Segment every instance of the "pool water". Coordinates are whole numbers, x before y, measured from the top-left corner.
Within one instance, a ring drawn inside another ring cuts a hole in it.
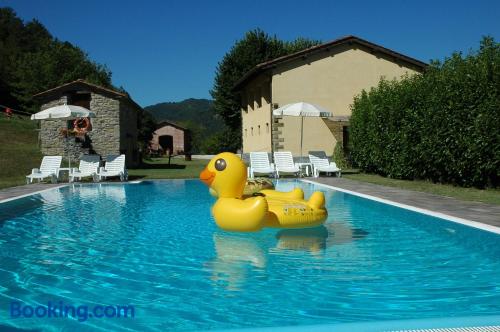
[[[500,314],[500,239],[499,235],[302,182],[280,181],[277,185],[278,190],[288,190],[296,186],[303,187],[308,197],[314,190],[325,191],[329,217],[324,227],[304,230],[267,230],[250,234],[230,233],[218,230],[210,214],[210,208],[214,201],[203,184],[195,180],[170,180],[132,184],[76,185],[44,192],[0,205],[0,328],[54,330],[122,330],[135,331],[195,330],[321,324],[470,316],[495,316]],[[14,299],[33,306],[58,301],[76,305],[132,305],[135,309],[135,318],[90,318],[84,322],[66,318],[10,318],[9,305]]]

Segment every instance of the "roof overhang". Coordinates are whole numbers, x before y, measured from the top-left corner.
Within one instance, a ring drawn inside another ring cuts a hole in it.
[[[304,59],[313,54],[322,51],[330,51],[342,45],[350,45],[357,44],[369,48],[372,53],[380,53],[413,66],[422,71],[423,71],[427,68],[428,64],[424,62],[370,42],[355,36],[347,36],[329,42],[311,47],[301,51],[264,62],[259,64],[242,76],[235,84],[232,89],[232,90],[236,92],[240,91],[245,84],[252,79],[260,74],[284,64],[301,58]]]
[[[111,97],[112,98],[123,100],[131,104],[135,108],[142,110],[142,107],[135,102],[128,94],[94,84],[85,81],[85,80],[80,79],[56,87],[33,95],[33,98],[40,101],[49,99],[55,96],[62,95],[65,93],[76,90],[77,93],[85,93],[94,92]]]

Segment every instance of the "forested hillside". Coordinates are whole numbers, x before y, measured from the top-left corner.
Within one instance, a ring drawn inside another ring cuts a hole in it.
[[[89,82],[108,87],[112,87],[111,80],[111,72],[104,66],[93,62],[84,51],[68,42],[64,42],[54,38],[44,26],[36,20],[23,22],[11,8],[0,8],[0,104],[13,108],[31,112],[35,111],[35,106],[32,99],[32,95],[65,83],[81,78]]]
[[[190,129],[192,137],[193,153],[212,153],[215,147],[213,146],[216,135],[224,129],[223,121],[215,114],[212,101],[205,99],[187,99],[180,102],[167,102],[145,107],[145,110],[152,114],[156,122],[167,121],[173,122],[186,128]]]

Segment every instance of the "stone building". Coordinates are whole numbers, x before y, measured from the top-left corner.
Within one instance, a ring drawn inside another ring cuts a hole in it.
[[[236,84],[234,89],[241,97],[243,152],[287,150],[298,156],[300,150],[300,117],[286,117],[278,118],[272,117],[272,110],[290,103],[305,102],[318,105],[332,113],[333,117],[326,119],[304,117],[303,152],[321,150],[331,155],[337,142],[347,147],[349,119],[351,114],[350,106],[356,95],[377,85],[382,77],[389,80],[399,79],[403,76],[422,72],[427,65],[418,60],[354,36],[348,36],[260,64],[244,75]]]
[[[190,152],[190,135],[189,130],[171,122],[163,121],[159,123],[151,141],[149,147],[152,153],[162,154],[166,154],[168,149],[172,155],[173,154],[178,155],[185,154]]]
[[[127,167],[132,167],[138,165],[140,161],[137,142],[138,132],[138,113],[142,111],[141,107],[130,98],[127,94],[92,84],[80,79],[37,94],[33,97],[41,104],[41,110],[63,104],[83,106],[96,114],[95,118],[90,119],[91,129],[83,136],[79,137],[71,136],[65,137],[61,132],[73,128],[73,121],[61,120],[40,120],[40,132],[39,136],[41,148],[41,152],[45,155],[62,155],[66,158],[70,153],[72,160],[77,160],[81,154],[99,154],[103,159],[109,154],[125,154]]]

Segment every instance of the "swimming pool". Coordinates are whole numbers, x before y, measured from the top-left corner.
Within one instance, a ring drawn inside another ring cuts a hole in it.
[[[325,227],[306,230],[267,230],[253,234],[226,233],[217,229],[209,213],[213,199],[203,184],[195,180],[169,180],[131,184],[76,185],[46,191],[0,205],[0,327],[52,330],[192,330],[374,322],[398,320],[480,316],[491,324],[500,314],[500,241],[499,235],[310,184],[291,181],[278,182],[277,189],[287,190],[297,185],[302,186],[308,196],[313,190],[324,190],[330,215]],[[50,301],[78,305],[132,305],[135,309],[135,318],[90,318],[84,322],[67,318],[10,318],[9,303],[19,301],[31,305],[43,305]]]

